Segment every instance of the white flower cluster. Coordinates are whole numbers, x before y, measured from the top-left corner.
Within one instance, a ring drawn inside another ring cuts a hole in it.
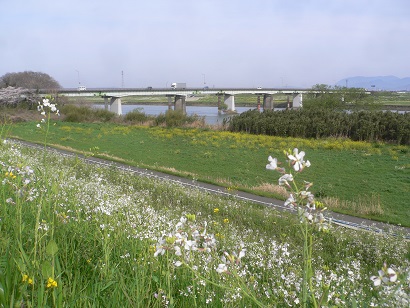
[[[371,276],[370,278],[373,282],[375,287],[376,286],[380,286],[382,283],[382,282],[386,284],[391,283],[393,283],[397,281],[397,274],[391,267],[387,268],[387,266],[385,263],[382,269],[378,271],[378,275],[376,276]]]
[[[54,113],[59,116],[59,111],[56,106],[56,104],[54,104],[50,103],[49,99],[43,99],[43,103],[39,102],[38,103],[37,109],[41,114],[43,116],[43,120],[42,118],[41,123],[45,123],[46,121],[47,113]],[[41,124],[39,122],[36,127],[41,128]]]
[[[162,236],[158,241],[154,255],[156,257],[160,255],[164,255],[166,251],[172,252],[177,256],[184,256],[186,259],[190,257],[184,253],[186,252],[193,251],[206,252],[210,252],[216,248],[217,242],[213,234],[207,234],[207,225],[206,221],[202,226],[195,223],[195,215],[187,215],[180,218],[179,222],[176,224],[174,232]],[[180,266],[183,262],[177,261],[173,264],[176,266]]]
[[[234,252],[231,254],[227,253],[229,252],[224,252],[224,254],[221,258],[221,259],[223,263],[220,263],[217,268],[216,271],[221,274],[222,273],[229,273],[228,269],[229,265],[236,266],[240,263],[242,258],[245,256],[246,250],[245,246],[242,242],[240,245],[240,249],[238,253]]]
[[[36,181],[36,177],[32,168],[28,166],[18,167],[10,165],[0,161],[0,170],[5,176],[1,183],[3,186],[7,185],[11,187],[15,190],[17,194],[20,198],[25,197],[29,201],[33,201],[35,193],[35,189],[34,185]],[[10,199],[7,203],[14,203],[14,200]]]
[[[306,167],[310,167],[310,161],[306,161],[304,160],[305,152],[303,151],[299,152],[298,148],[293,148],[293,152],[289,151],[285,151],[285,154],[288,158],[291,165],[296,172],[301,172]],[[277,170],[282,172],[283,173],[284,169],[282,168],[278,168],[278,162],[277,158],[273,158],[269,155],[268,160],[270,163],[266,165],[266,168],[272,170]]]
[[[294,176],[291,172],[287,173],[285,168],[278,167],[278,160],[269,156],[268,158],[269,164],[266,165],[266,169],[271,170],[276,170],[282,174],[278,181],[279,185],[288,188],[291,192],[284,204],[286,206],[291,206],[297,209],[301,222],[305,221],[317,223],[320,230],[328,230],[329,226],[324,217],[323,212],[326,208],[321,209],[320,211],[316,211],[316,203],[314,195],[308,189],[314,184],[304,181],[303,190],[299,190],[294,180]],[[299,152],[298,148],[294,148],[293,151],[285,151],[290,166],[298,173],[302,172],[305,167],[310,167],[311,163],[307,160],[304,160],[305,155],[304,151]]]

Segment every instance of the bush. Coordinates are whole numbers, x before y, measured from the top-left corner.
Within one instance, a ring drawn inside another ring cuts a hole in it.
[[[228,129],[234,132],[245,132],[253,134],[260,134],[285,137],[314,138],[341,137],[349,138],[356,141],[367,141],[372,142],[376,141],[391,142],[406,145],[410,144],[410,113],[401,114],[388,111],[356,111],[349,113],[342,111],[336,111],[328,109],[310,109],[275,111],[267,110],[262,113],[256,110],[251,110],[243,113],[231,119]]]
[[[174,127],[183,126],[187,125],[192,124],[195,122],[201,121],[204,122],[202,118],[196,115],[189,116],[185,114],[181,111],[169,110],[164,114],[162,114],[162,113],[155,118],[155,125],[157,126],[164,125],[167,127]]]
[[[127,122],[138,123],[143,123],[148,121],[152,119],[154,117],[146,115],[141,109],[142,108],[137,108],[128,113],[124,116],[124,120]]]
[[[88,106],[64,105],[60,111],[61,115],[63,116],[63,120],[67,122],[107,122],[113,120],[116,116],[115,112],[111,112],[104,109],[94,109]]]

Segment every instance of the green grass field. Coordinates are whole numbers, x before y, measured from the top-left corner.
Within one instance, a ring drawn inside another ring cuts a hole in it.
[[[268,194],[266,187],[278,184],[276,175],[264,169],[269,155],[276,156],[281,162],[285,160],[283,150],[297,148],[306,152],[306,159],[310,160],[313,168],[306,169],[304,179],[313,182],[312,192],[333,210],[345,213],[406,226],[410,226],[410,156],[409,147],[366,143],[346,140],[308,140],[250,135],[209,130],[152,128],[109,124],[78,124],[58,122],[55,126],[51,126],[46,143],[83,152],[89,152],[91,148],[98,147],[97,156],[123,161],[128,164],[177,174],[203,181],[220,184],[228,188],[245,190]],[[39,143],[44,142],[44,136],[33,122],[14,124],[10,132],[11,136]]]
[[[137,176],[125,170],[88,163],[82,160],[1,140],[0,151],[0,307],[214,307],[221,308],[254,307],[407,307],[410,300],[408,280],[410,266],[409,242],[388,232],[381,234],[331,225],[316,220],[310,221],[296,215],[231,197],[220,196],[174,183],[153,178]],[[84,137],[91,137],[96,131],[124,142],[139,137],[136,143],[147,142],[162,143],[163,156],[168,154],[164,146],[183,139],[189,144],[192,138],[205,138],[204,133],[182,132],[178,130],[154,131],[129,128],[129,133],[114,126],[82,125],[64,126],[60,124],[50,131],[52,139],[77,129],[78,133],[70,135],[84,147],[87,143]],[[268,174],[267,179],[277,181],[279,174],[263,169],[267,159],[262,157],[251,165],[258,170],[252,174]],[[316,157],[312,155],[312,166],[299,175],[308,180],[316,171]],[[238,153],[228,159],[237,160],[231,173],[242,168]],[[229,136],[238,144],[252,143],[243,136]],[[215,144],[232,143],[223,140],[223,136],[212,134]],[[108,138],[100,137],[100,144],[108,153]],[[39,137],[44,135],[25,126],[25,131]],[[244,172],[244,182],[249,181],[249,172]],[[203,158],[203,166],[210,166]]]

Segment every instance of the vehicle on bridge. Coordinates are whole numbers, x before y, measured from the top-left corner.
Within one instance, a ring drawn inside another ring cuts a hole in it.
[[[80,86],[76,89],[79,91],[85,91],[86,90],[86,86]]]
[[[171,86],[172,89],[186,89],[186,83],[172,83]]]

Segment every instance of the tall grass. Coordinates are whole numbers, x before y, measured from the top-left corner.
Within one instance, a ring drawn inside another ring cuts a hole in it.
[[[203,127],[205,123],[203,118],[200,117],[196,115],[187,116],[189,115],[184,114],[180,111],[170,110],[166,110],[165,114],[161,114],[156,117],[154,121],[155,125],[158,126],[174,127],[195,126],[201,126]]]
[[[303,261],[299,247],[303,243],[298,220],[292,215],[235,199],[215,196],[170,182],[161,182],[153,178],[138,177],[127,171],[87,164],[78,158],[67,158],[55,153],[26,148],[9,142],[0,145],[0,202],[0,242],[0,304],[5,306],[44,307],[116,307],[120,302],[122,307],[206,307],[297,306],[301,301],[301,287],[303,272]],[[388,234],[380,235],[334,227],[327,233],[314,231],[312,282],[318,299],[325,295],[327,304],[343,307],[378,305],[389,296],[389,305],[396,307],[407,307],[409,295],[408,289],[399,289],[399,294],[389,286],[375,288],[370,278],[386,262],[400,274],[408,273],[410,265],[409,243]],[[186,235],[191,244],[196,238],[197,247],[190,249],[187,240],[183,246],[179,240]],[[221,271],[221,264],[225,264],[227,271]],[[181,247],[181,254],[177,254],[177,246]]]
[[[97,122],[95,121],[107,122],[111,121],[116,117],[116,113],[103,109],[94,109],[88,106],[80,106],[67,104],[63,106],[61,111],[64,116],[64,121],[71,122]]]

